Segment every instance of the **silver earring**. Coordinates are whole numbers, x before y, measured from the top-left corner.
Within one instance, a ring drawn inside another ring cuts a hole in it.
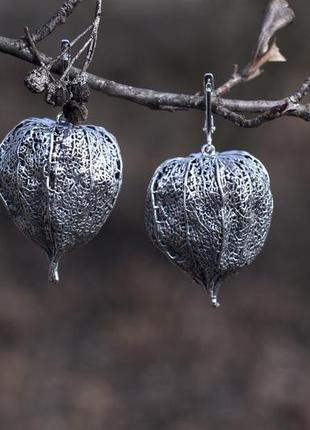
[[[204,131],[205,141],[200,152],[184,158],[173,158],[162,163],[155,172],[148,187],[146,202],[146,227],[152,241],[175,264],[188,274],[197,283],[205,287],[210,296],[211,302],[215,307],[219,307],[218,296],[219,286],[225,278],[252,262],[262,249],[266,239],[272,218],[273,202],[268,172],[261,162],[245,151],[230,151],[217,153],[212,143],[212,136],[215,130],[211,109],[212,93],[214,89],[214,79],[212,74],[205,74],[204,79],[204,90],[206,102],[206,113]]]
[[[0,145],[0,190],[1,196],[10,215],[19,229],[46,251],[49,261],[49,282],[58,283],[58,261],[67,252],[90,241],[99,231],[112,211],[122,183],[122,161],[119,146],[114,136],[103,128],[91,125],[74,125],[66,120],[62,113],[55,120],[44,118],[27,118],[10,131]],[[65,90],[73,83],[68,82],[62,83]],[[79,85],[85,93],[85,81]]]

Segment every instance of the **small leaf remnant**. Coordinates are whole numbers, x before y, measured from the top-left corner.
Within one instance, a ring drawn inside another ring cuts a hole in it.
[[[262,26],[258,40],[257,47],[250,63],[246,66],[242,72],[243,77],[248,80],[252,79],[262,73],[261,67],[268,62],[283,62],[287,60],[285,58],[281,53],[275,41],[275,35],[277,31],[291,23],[295,17],[295,13],[286,0],[271,0],[266,9],[264,14]]]
[[[291,23],[295,17],[295,13],[286,0],[270,0],[265,11],[256,47],[250,61],[243,69],[239,71],[238,65],[234,65],[234,70],[229,80],[216,89],[216,96],[222,96],[228,92],[234,87],[240,83],[249,81],[259,76],[262,72],[262,66],[268,62],[285,62],[286,58],[281,53],[276,43],[275,34],[280,29]]]

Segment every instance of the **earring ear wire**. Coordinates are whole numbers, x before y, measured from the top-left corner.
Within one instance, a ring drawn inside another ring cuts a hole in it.
[[[219,307],[218,294],[222,281],[253,261],[263,248],[271,222],[273,207],[273,200],[268,173],[262,163],[246,151],[235,151],[216,152],[212,142],[212,136],[215,130],[212,108],[212,98],[214,94],[214,76],[210,73],[206,73],[203,80],[205,99],[205,107],[204,140],[201,152],[193,153],[186,157],[177,157],[164,161],[156,170],[149,184],[146,201],[146,227],[153,243],[176,265],[189,275],[198,284],[206,288],[214,307]]]
[[[203,130],[205,138],[205,142],[202,148],[202,152],[209,154],[212,154],[216,151],[212,143],[212,136],[216,129],[214,123],[214,119],[212,113],[212,98],[214,90],[214,77],[212,73],[206,73],[204,76],[203,83],[205,99],[205,121]]]

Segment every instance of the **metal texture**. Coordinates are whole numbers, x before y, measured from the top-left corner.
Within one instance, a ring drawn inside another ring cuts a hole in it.
[[[210,73],[206,73],[204,76],[204,81],[203,81],[205,97],[205,121],[203,130],[205,138],[205,144],[201,150],[208,153],[216,151],[212,143],[212,136],[215,131],[214,120],[212,113],[212,93],[214,89],[214,76]]]
[[[250,264],[262,249],[270,226],[273,208],[273,201],[268,174],[263,164],[245,151],[231,151],[220,153],[208,153],[204,151],[185,158],[177,158],[166,161],[158,167],[149,185],[146,202],[146,227],[153,242],[168,256],[170,260],[191,276],[193,280],[207,288],[214,306],[219,306],[217,298],[220,283],[229,275],[234,273],[244,266]]]
[[[112,210],[120,189],[122,180],[122,162],[118,145],[114,136],[101,127],[89,125],[75,127],[61,119],[56,121],[49,119],[29,118],[17,125],[6,137],[0,145],[0,193],[9,213],[20,230],[46,251],[49,259],[49,281],[58,283],[58,263],[61,256],[68,251],[89,241],[99,232]]]

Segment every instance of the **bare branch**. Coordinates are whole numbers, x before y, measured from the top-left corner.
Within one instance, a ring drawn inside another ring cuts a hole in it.
[[[270,121],[283,116],[283,112],[287,111],[288,102],[284,102],[282,105],[278,105],[253,118],[247,119],[242,115],[236,113],[220,105],[215,108],[216,112],[221,115],[225,118],[230,120],[236,125],[240,127],[247,128],[252,128],[257,127],[261,125],[266,122]]]
[[[42,60],[41,59],[39,51],[38,51],[34,42],[33,37],[28,27],[26,26],[24,29],[27,40],[33,53],[36,57],[37,62],[42,66],[44,66],[44,64]]]
[[[232,88],[245,81],[245,80],[239,72],[239,68],[238,64],[235,64],[234,67],[233,72],[230,78],[223,84],[221,86],[217,88],[215,92],[217,96],[220,96],[225,94],[229,92]]]
[[[297,103],[309,92],[310,86],[310,76],[294,94],[284,99],[274,101],[258,100],[249,101],[241,100],[231,100],[218,97],[214,98],[212,105],[213,112],[231,121],[236,125],[242,127],[256,127],[268,121],[285,116],[294,116],[310,122],[310,104],[302,105]],[[107,95],[120,98],[148,107],[152,109],[173,111],[178,110],[198,109],[203,110],[205,109],[204,97],[198,94],[191,95],[170,93],[138,88],[126,85],[102,78],[93,74],[86,73],[87,80],[91,88]],[[0,51],[14,56],[30,63],[37,64],[37,60],[36,55],[32,54],[28,48],[20,49],[18,44],[18,40],[11,39],[0,36]],[[261,113],[258,117],[248,119],[235,112],[248,113]],[[39,52],[41,60],[47,65],[54,60]],[[81,73],[81,69],[72,68],[69,75],[73,77]],[[54,64],[51,70],[55,73],[61,74],[61,70],[58,64]]]
[[[310,77],[290,96],[284,99],[272,101],[264,100],[230,100],[219,97],[220,94],[224,94],[234,86],[241,82],[252,79],[261,73],[261,66],[268,61],[283,60],[277,46],[274,41],[270,42],[276,31],[291,22],[294,17],[294,13],[285,0],[271,0],[266,11],[256,50],[250,63],[249,63],[240,74],[236,65],[231,78],[217,90],[216,95],[212,103],[212,111],[217,114],[231,121],[236,125],[242,127],[257,127],[266,122],[285,116],[294,116],[310,122],[310,104],[303,105],[299,103],[308,93],[310,89]],[[205,110],[205,101],[203,96],[199,93],[191,95],[170,93],[138,88],[118,83],[89,73],[85,73],[89,86],[94,89],[108,95],[121,98],[153,109],[170,111],[194,109]],[[12,39],[0,36],[0,51],[11,55],[33,64],[44,64],[51,72],[61,75],[63,71],[56,59],[49,58],[35,47],[35,41],[41,40],[46,37],[59,25],[65,22],[67,18],[81,0],[67,0],[54,17],[32,34],[26,28],[26,39]],[[96,13],[94,23],[77,37],[73,43],[77,41],[91,29],[92,33],[90,38],[77,54],[79,56],[88,45],[90,47],[85,64],[92,58],[96,42],[101,13],[102,0],[96,0]],[[73,67],[66,70],[72,78],[84,71]],[[244,113],[259,113],[253,118],[245,118]]]
[[[72,58],[63,74],[61,77],[61,80],[64,80],[70,73],[70,71],[73,65],[77,60],[89,46],[92,42],[92,39],[88,40],[87,40],[82,47],[73,58]]]
[[[96,0],[96,5],[95,18],[93,24],[93,28],[91,36],[91,39],[89,47],[85,61],[83,67],[83,72],[84,74],[87,70],[93,59],[97,43],[99,27],[101,19],[102,9],[102,0]]]
[[[44,24],[32,32],[32,36],[34,43],[38,43],[47,37],[59,26],[65,24],[68,17],[72,14],[75,9],[83,0],[66,0],[59,10]],[[19,43],[23,44],[23,40]]]

